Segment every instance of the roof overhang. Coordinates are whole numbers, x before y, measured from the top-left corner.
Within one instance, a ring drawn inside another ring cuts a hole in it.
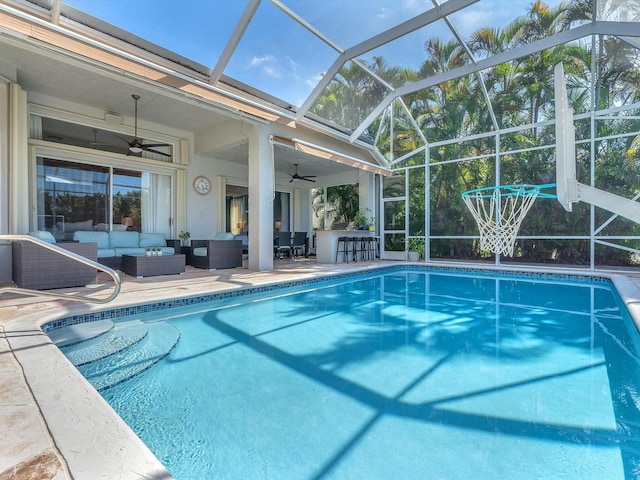
[[[294,138],[289,138],[273,135],[270,140],[275,144],[296,150],[303,153],[331,161],[366,171],[384,176],[392,176],[393,172],[391,169],[370,163],[366,161],[344,153],[300,139]]]

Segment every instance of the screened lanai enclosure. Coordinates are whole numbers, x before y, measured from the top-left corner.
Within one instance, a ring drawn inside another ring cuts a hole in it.
[[[556,152],[553,71],[556,64],[564,64],[568,93],[575,116],[577,179],[582,183],[634,200],[640,196],[639,158],[640,136],[639,108],[640,52],[640,1],[572,1],[554,4],[510,2],[504,24],[497,25],[490,16],[485,25],[469,30],[467,26],[476,4],[442,17],[410,35],[424,45],[424,60],[415,66],[394,64],[393,40],[383,50],[370,52],[342,66],[310,106],[310,111],[352,130],[351,138],[366,136],[395,169],[396,176],[383,179],[381,213],[385,252],[402,251],[410,238],[423,239],[427,259],[501,259],[479,247],[478,228],[460,196],[468,190],[499,185],[524,184],[547,184],[556,180]],[[595,206],[580,202],[568,213],[556,200],[537,200],[521,225],[513,257],[501,260],[597,266],[638,264],[639,224]],[[440,9],[452,8],[462,2],[446,2]],[[501,9],[503,2],[487,2]]]
[[[536,1],[524,0],[324,1],[292,0],[121,2],[94,0],[31,0],[37,7],[56,12],[52,17],[98,28],[97,17],[137,36],[125,40],[151,42],[162,47],[170,60],[175,52],[194,76],[213,86],[247,92],[303,124],[369,150],[380,166],[393,169],[394,176],[379,177],[380,202],[373,213],[385,258],[405,258],[406,245],[417,239],[423,248],[425,259],[481,260],[499,263],[525,262],[596,267],[640,264],[640,224],[593,204],[578,201],[568,213],[556,199],[537,199],[522,223],[511,258],[481,249],[476,223],[460,196],[464,191],[498,185],[556,183],[556,142],[553,70],[562,63],[575,127],[576,174],[578,182],[636,202],[640,195],[640,2],[636,0],[600,0]]]
[[[639,226],[635,222],[587,203],[577,203],[569,213],[556,201],[538,198],[522,223],[512,258],[495,259],[494,253],[480,250],[477,227],[461,198],[463,191],[497,185],[524,184],[546,184],[556,181],[556,151],[553,70],[557,62],[564,65],[569,98],[574,114],[577,181],[635,201],[640,195],[639,158],[640,134],[639,111],[640,47],[640,2],[574,1],[551,6],[539,1],[515,13],[509,22],[500,27],[490,24],[467,33],[455,28],[457,13],[444,20],[451,35],[425,39],[425,60],[416,71],[385,67],[377,73],[397,88],[400,94],[381,103],[369,128],[376,145],[394,167],[398,176],[384,179],[383,200],[385,250],[402,250],[406,236],[425,239],[426,256],[432,259],[472,259],[599,266],[638,264]],[[386,64],[377,57],[371,68]],[[414,79],[409,88],[405,78]]]

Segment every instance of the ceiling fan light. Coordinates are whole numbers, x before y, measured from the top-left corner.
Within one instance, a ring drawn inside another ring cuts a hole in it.
[[[133,153],[140,153],[144,150],[142,148],[135,146],[129,148],[129,151]]]

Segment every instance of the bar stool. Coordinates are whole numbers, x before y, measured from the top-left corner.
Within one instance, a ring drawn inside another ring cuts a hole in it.
[[[342,236],[337,238],[336,249],[336,263],[340,262],[339,261],[339,253],[343,253],[343,261],[349,262],[349,249],[350,237]]]
[[[359,238],[360,251],[360,256],[363,261],[369,260],[370,258],[370,251],[369,253],[370,247],[369,248],[370,242],[370,237],[366,236],[363,236]]]
[[[376,256],[375,255],[375,245],[376,243],[375,238],[368,236],[363,238],[363,245],[364,255],[367,260],[375,260]]]
[[[375,260],[380,257],[379,256],[379,247],[380,237],[378,236],[370,236],[372,237],[368,237],[369,241],[369,252],[370,258],[371,260]]]

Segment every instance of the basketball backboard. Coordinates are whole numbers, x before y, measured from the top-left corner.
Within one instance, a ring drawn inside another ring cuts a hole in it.
[[[576,170],[575,139],[575,132],[573,120],[573,110],[569,105],[563,66],[561,62],[555,66],[554,75],[556,121],[556,189],[557,199],[567,211],[572,211],[572,204],[578,201]]]

